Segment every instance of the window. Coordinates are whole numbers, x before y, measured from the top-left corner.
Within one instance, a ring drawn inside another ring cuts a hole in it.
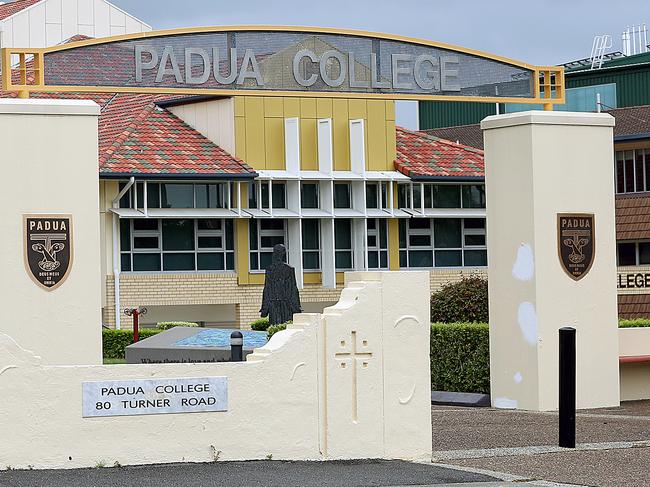
[[[351,188],[349,183],[334,183],[334,208],[340,209],[344,209],[351,208]]]
[[[201,208],[228,208],[228,198],[232,198],[232,183],[161,183],[147,182],[146,187],[147,208],[165,208],[178,209]],[[145,185],[142,181],[133,185],[130,189],[120,200],[120,208],[144,208]],[[119,183],[120,191],[125,187],[127,183]]]
[[[485,185],[463,185],[462,188],[462,200],[463,208],[486,208]]]
[[[433,219],[417,218],[409,220],[400,220],[399,225],[400,267],[405,268],[442,267],[471,267],[487,265],[486,231],[485,219],[473,219],[443,218]]]
[[[368,219],[367,224],[368,268],[375,269],[388,269],[388,232],[387,228],[388,224],[386,219]]]
[[[286,187],[285,183],[272,182],[271,186],[272,204],[272,208],[286,208]],[[269,187],[268,183],[262,181],[261,186],[261,190],[262,208],[267,209],[269,208]]]
[[[366,207],[372,209],[384,209],[388,208],[388,183],[384,182],[373,182],[369,183],[366,183]]]
[[[194,271],[234,271],[234,230],[232,220],[212,219],[132,219],[122,219],[120,223],[121,270],[125,272]]]
[[[189,184],[167,183],[161,185],[161,199],[163,208],[194,208],[194,184]]]
[[[470,185],[438,184],[424,183],[426,184],[414,183],[412,190],[413,208],[417,209],[422,207],[431,209],[446,208],[485,208],[486,204],[485,193],[485,188],[484,184]],[[399,208],[410,208],[411,196],[411,184],[400,184],[398,187],[398,204]]]
[[[432,200],[433,208],[460,208],[460,187],[456,185],[432,185],[433,195]]]
[[[634,150],[620,151],[616,152],[615,164],[616,180],[616,193],[626,193],[650,191],[650,149],[636,149]]]
[[[350,219],[335,219],[335,268],[338,270],[347,270],[353,268],[352,226],[352,223]]]
[[[227,208],[227,195],[228,189],[225,184],[195,184],[196,198],[196,208]]]
[[[320,221],[315,219],[306,219],[302,221],[302,228],[303,268],[306,271],[320,270]]]
[[[617,265],[622,266],[650,265],[650,242],[624,242],[617,244]]]
[[[249,261],[250,271],[262,271],[269,267],[272,261],[273,247],[278,244],[282,244],[286,245],[286,221],[282,219],[251,219],[249,223],[249,242],[250,246]]]
[[[301,207],[304,209],[319,209],[319,183],[301,183]]]

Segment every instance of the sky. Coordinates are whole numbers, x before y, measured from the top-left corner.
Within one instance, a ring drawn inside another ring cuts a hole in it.
[[[247,25],[254,24],[320,26],[359,29],[403,35],[457,45],[484,51],[537,65],[551,65],[589,57],[594,35],[612,34],[614,50],[621,50],[621,33],[628,25],[650,23],[650,0],[620,0],[616,2],[600,0],[550,0],[542,1],[520,0],[313,0],[183,0],[110,0],[115,4],[157,29],[215,25]],[[413,128],[416,123],[415,103],[402,103],[398,110],[399,123]]]

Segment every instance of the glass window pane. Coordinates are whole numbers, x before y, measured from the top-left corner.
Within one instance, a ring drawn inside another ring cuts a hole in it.
[[[250,269],[253,270],[259,270],[258,255],[257,253],[251,252],[249,256],[250,258]]]
[[[261,207],[264,208],[269,208],[269,192],[268,183],[267,181],[263,181],[259,184],[261,184]]]
[[[225,185],[221,184],[195,184],[196,198],[196,208],[223,208],[227,206],[225,203]]]
[[[382,182],[381,184],[380,182],[381,194],[382,208],[388,208],[388,183]]]
[[[258,236],[257,231],[258,225],[258,221],[251,219],[249,222],[249,245],[251,250],[258,250]]]
[[[634,166],[633,151],[625,151],[625,192],[634,192]]]
[[[487,266],[487,250],[467,250],[464,255],[465,257],[465,266]]]
[[[636,243],[618,243],[618,265],[623,266],[627,266],[636,265]]]
[[[367,229],[370,230],[376,229],[377,221],[376,219],[368,219],[367,222]]]
[[[195,269],[195,253],[167,253],[163,255],[163,270],[166,271],[191,270]]]
[[[197,266],[198,270],[224,270],[224,253],[198,253],[197,256]]]
[[[258,208],[258,203],[257,199],[258,193],[258,184],[252,181],[248,185],[248,208]]]
[[[485,187],[482,185],[465,185],[462,187],[463,199],[463,208],[485,208],[486,204],[485,197]]]
[[[301,188],[301,207],[308,209],[317,209],[319,206],[319,187],[318,183],[302,183]]]
[[[380,254],[380,262],[381,268],[388,268],[388,252],[386,251],[381,251]]]
[[[272,261],[272,252],[261,252],[260,255],[260,268],[261,270],[265,270],[271,265]]]
[[[639,248],[639,265],[645,265],[650,264],[650,242],[641,242],[638,244]]]
[[[486,237],[485,235],[481,235],[469,234],[470,235],[465,235],[465,245],[468,246],[485,246],[486,244]]]
[[[157,253],[153,254],[141,254],[133,254],[133,271],[160,271],[160,254]]]
[[[286,185],[283,183],[273,183],[272,188],[273,208],[286,208]]]
[[[163,208],[194,208],[193,184],[161,184],[161,202]]]
[[[234,250],[234,224],[232,220],[226,220],[225,224],[226,238],[226,249],[229,250]]]
[[[121,271],[126,272],[131,271],[131,254],[127,253],[122,253],[121,256]]]
[[[378,236],[369,234],[367,237],[368,238],[367,243],[368,241],[368,247],[377,247],[377,237]]]
[[[198,236],[198,246],[200,249],[205,248],[222,248],[222,237],[218,236]]]
[[[414,208],[421,208],[421,189],[420,184],[414,184],[413,187],[413,204]]]
[[[455,251],[436,251],[435,253],[436,267],[453,267],[462,265],[462,261],[461,250]]]
[[[432,251],[409,251],[409,267],[433,267],[433,256]]]
[[[260,220],[260,230],[284,230],[284,220],[280,219],[264,219]]]
[[[650,191],[650,149],[639,149],[638,152],[642,152],[644,154],[645,180],[645,187],[646,191]]]
[[[148,208],[160,208],[160,187],[159,183],[147,183],[147,200]]]
[[[352,252],[348,251],[335,251],[335,265],[336,269],[352,269]]]
[[[303,252],[303,268],[306,270],[316,270],[320,268],[319,256],[319,252],[313,252]]]
[[[201,230],[220,230],[222,227],[222,221],[219,219],[201,219],[197,221],[198,229]]]
[[[159,249],[159,241],[157,236],[147,236],[145,237],[135,236],[133,240],[134,240],[134,249]]]
[[[479,218],[477,219],[465,219],[464,222],[465,229],[485,229],[486,225],[486,220],[484,219]]]
[[[158,219],[133,219],[133,225],[134,231],[158,231]]]
[[[407,244],[406,244],[407,222],[408,221],[404,219],[400,219],[399,222],[399,247],[402,248],[406,248]]]
[[[334,208],[351,208],[350,185],[346,183],[335,183],[334,186]]]
[[[119,203],[119,207],[122,208],[131,208],[131,204],[132,198],[131,200],[132,191],[133,187],[130,190],[126,192],[120,200]],[[120,192],[126,187],[127,183],[119,183],[119,190]]]
[[[379,266],[379,253],[378,251],[374,251],[372,252],[368,252],[368,267],[371,268],[378,268]]]
[[[167,220],[163,220],[162,226],[163,246],[163,250],[194,250],[194,221],[187,219],[171,219]]]
[[[425,184],[424,187],[424,204],[425,208],[433,208],[433,200],[432,196],[433,192],[433,187],[429,184]]]
[[[398,208],[409,208],[410,206],[409,201],[410,203],[410,192],[409,185],[404,184],[400,184],[397,191],[398,193]]]
[[[461,208],[460,191],[460,186],[454,185],[433,185],[433,208]]]
[[[462,240],[461,239],[461,219],[434,219],[434,242],[436,248],[456,248],[461,247]]]
[[[137,208],[144,208],[144,183],[137,183],[135,184],[137,195]]]
[[[378,201],[378,187],[377,183],[366,183],[366,204],[367,208],[379,208]]]
[[[644,183],[645,179],[644,174],[644,167],[643,150],[635,150],[636,160],[636,167],[635,165],[636,173],[636,186],[635,188],[637,192],[645,191]]]
[[[620,160],[617,160],[616,167],[616,191],[619,193],[625,193],[624,166],[624,161],[622,160],[622,153],[618,152],[616,156],[621,158]]]
[[[234,270],[234,253],[230,252],[226,252],[226,270]]]
[[[308,219],[302,221],[302,231],[303,249],[308,250],[317,250],[320,248],[319,229],[319,220],[312,220]]]
[[[262,235],[260,240],[260,244],[262,248],[272,248],[276,245],[280,244],[284,244],[284,236],[268,236]]]
[[[418,229],[422,230],[426,229],[426,230],[430,229],[430,226],[431,220],[427,218],[414,218],[409,220],[409,227],[412,229]]]
[[[351,249],[352,245],[351,234],[351,220],[347,219],[335,219],[335,249]]]
[[[131,249],[130,220],[122,219],[120,221],[120,251],[130,251]]]
[[[383,219],[379,219],[381,220],[378,220],[379,224],[380,244],[381,249],[382,248],[386,248],[388,247],[387,236],[387,220]]]
[[[409,245],[412,247],[420,246],[420,247],[424,246],[429,247],[431,246],[431,235],[409,235]]]
[[[407,266],[407,252],[405,251],[400,251],[399,254],[399,262],[400,268],[406,268]]]

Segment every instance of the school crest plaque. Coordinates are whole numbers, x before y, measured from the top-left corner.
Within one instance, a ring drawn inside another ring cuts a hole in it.
[[[27,272],[31,279],[38,285],[48,291],[52,291],[62,285],[67,278],[72,266],[73,257],[72,224],[72,215],[24,215],[23,221],[24,247],[24,258]]]
[[[588,273],[592,266],[595,254],[594,214],[579,214],[565,213],[557,215],[558,223],[558,252],[561,265],[564,271],[573,279],[577,281],[581,279]]]

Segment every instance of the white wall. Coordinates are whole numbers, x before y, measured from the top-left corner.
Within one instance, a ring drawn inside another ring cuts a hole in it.
[[[37,48],[54,46],[74,36],[79,34],[91,37],[104,37],[150,31],[151,27],[115,6],[104,0],[45,0],[25,9],[0,22],[0,47],[14,47]]]

